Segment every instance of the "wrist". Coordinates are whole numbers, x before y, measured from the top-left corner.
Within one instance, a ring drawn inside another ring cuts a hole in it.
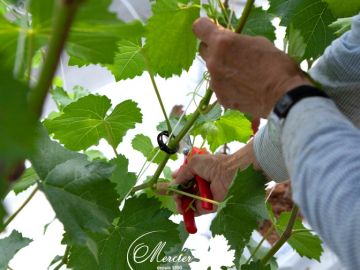
[[[273,94],[271,98],[270,97],[271,103],[271,107],[267,109],[264,116],[262,116],[266,118],[270,113],[274,107],[277,102],[288,92],[300,86],[305,85],[310,86],[314,86],[313,82],[310,80],[306,73],[300,73],[298,74],[282,80],[279,80],[279,83],[275,86],[273,91],[268,91]]]
[[[228,165],[229,166],[235,170],[240,169],[244,169],[251,165],[253,165],[254,169],[259,170],[260,170],[260,168],[259,164],[256,159],[253,143],[253,140],[251,140],[243,147],[237,151],[233,154],[229,156]]]

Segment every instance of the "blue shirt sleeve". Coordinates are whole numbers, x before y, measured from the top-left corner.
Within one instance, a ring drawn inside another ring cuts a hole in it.
[[[286,119],[281,136],[282,140],[283,153],[286,165],[292,181],[293,193],[293,199],[299,206],[303,214],[311,226],[321,237],[328,246],[337,254],[343,265],[350,269],[360,269],[360,232],[359,228],[360,218],[360,130],[353,125],[338,109],[330,99],[318,98],[307,98],[301,101],[292,108]]]

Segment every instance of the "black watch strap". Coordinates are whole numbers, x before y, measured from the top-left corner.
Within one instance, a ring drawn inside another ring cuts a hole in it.
[[[296,103],[305,98],[310,97],[320,97],[329,98],[329,96],[324,92],[320,90],[319,89],[309,85],[302,85],[291,90],[284,95],[276,104],[273,111],[280,118],[285,118],[290,110]]]

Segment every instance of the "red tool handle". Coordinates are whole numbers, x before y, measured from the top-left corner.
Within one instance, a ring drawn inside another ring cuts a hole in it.
[[[189,197],[185,196],[183,196],[181,200],[181,207],[183,211],[183,215],[184,223],[186,229],[188,233],[193,234],[197,233],[197,229],[195,221],[195,214],[193,209],[191,206],[193,199]]]
[[[210,183],[204,179],[199,176],[196,175],[195,178],[199,191],[201,197],[213,200],[213,196],[210,187]],[[206,149],[204,148],[198,149],[200,148],[194,147],[193,147],[187,158],[183,164],[187,164],[190,159],[195,155],[199,155],[206,154],[208,153]],[[201,205],[204,210],[208,210],[209,211],[213,210],[213,206],[210,202],[201,201]]]
[[[189,234],[193,234],[197,232],[197,228],[195,222],[195,212],[192,207],[193,199],[186,196],[181,196],[181,208],[183,212],[183,216],[185,227]],[[214,199],[210,187],[210,183],[204,179],[197,175],[195,177],[195,183],[190,186],[183,191],[193,194],[199,193],[201,197],[209,199]],[[193,148],[185,160],[183,165],[181,166],[179,170],[195,155],[208,154],[207,150],[204,148],[201,149],[194,147]],[[201,201],[201,207],[206,210],[213,211],[213,206],[210,202]]]
[[[213,196],[211,191],[209,182],[200,177],[196,175],[195,178],[199,191],[201,197],[213,200]],[[209,211],[213,210],[213,205],[210,203],[205,201],[201,201],[201,206],[204,210],[208,210]]]

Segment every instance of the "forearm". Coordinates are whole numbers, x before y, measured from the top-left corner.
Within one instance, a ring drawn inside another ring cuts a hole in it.
[[[359,247],[360,235],[358,228],[360,205],[360,199],[358,195],[360,190],[360,152],[356,150],[360,143],[360,131],[340,113],[332,101],[321,98],[307,98],[294,106],[288,115],[281,135],[284,159],[292,180],[294,200],[300,207],[303,214],[314,230],[318,232],[326,243],[339,257],[349,269],[360,269]]]

